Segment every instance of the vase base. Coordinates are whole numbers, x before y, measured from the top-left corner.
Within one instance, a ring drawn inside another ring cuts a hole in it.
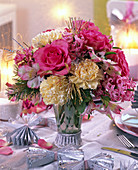
[[[61,148],[69,146],[73,146],[77,148],[81,146],[81,141],[82,143],[81,136],[81,131],[77,132],[79,133],[72,134],[68,134],[58,133],[56,139],[55,138],[55,143],[54,144],[59,148]]]

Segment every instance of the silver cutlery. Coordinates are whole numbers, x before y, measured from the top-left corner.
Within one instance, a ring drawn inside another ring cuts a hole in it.
[[[126,155],[131,157],[137,160],[138,160],[138,154],[134,152],[131,152],[119,149],[115,148],[105,147],[100,148],[102,149],[112,151],[118,153]]]
[[[123,135],[121,135],[117,134],[117,136],[121,143],[126,147],[130,149],[138,149],[138,147],[136,146],[129,140]]]

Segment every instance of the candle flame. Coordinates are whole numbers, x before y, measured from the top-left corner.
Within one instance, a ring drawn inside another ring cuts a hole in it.
[[[13,82],[14,84],[13,75],[14,77],[13,68],[14,62],[13,58],[15,57],[14,55],[16,54],[11,53],[7,53],[3,52],[1,57],[0,66],[0,74],[1,72],[0,77],[1,80],[0,85],[0,91],[5,91],[6,87],[6,85],[5,85],[7,82],[12,84]]]
[[[57,12],[58,16],[62,17],[67,15],[67,9],[65,8],[61,8],[57,10]]]
[[[136,30],[136,26],[134,25],[128,25],[126,29],[119,32],[118,39],[118,46],[122,47],[123,48],[138,48],[138,31]]]

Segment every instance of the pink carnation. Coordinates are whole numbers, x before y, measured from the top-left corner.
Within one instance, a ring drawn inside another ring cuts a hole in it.
[[[107,36],[102,34],[102,33],[95,30],[83,30],[81,33],[81,37],[82,35],[87,42],[86,43],[87,46],[94,47],[92,48],[96,51],[104,51],[102,50],[106,51],[110,51],[112,47],[112,45],[110,43],[110,38],[109,40]]]
[[[41,70],[41,72],[45,72],[45,74],[62,75],[66,75],[68,73],[71,66],[71,60],[69,55],[68,54],[68,44],[65,40],[59,39],[61,40],[56,40],[54,41],[50,44],[48,44],[44,47],[37,50],[34,54],[35,61],[40,64],[39,65]]]
[[[15,63],[16,64],[17,64],[21,62],[21,60],[22,62],[25,57],[25,53],[24,55],[21,51],[17,51],[16,54],[15,59],[14,57]]]
[[[74,30],[78,31],[85,30],[93,30],[97,31],[100,29],[96,26],[95,25],[95,24],[91,22],[83,20],[75,20],[77,21],[73,21],[73,26]]]
[[[106,59],[111,59],[113,61],[118,63],[118,65],[121,69],[122,70],[121,73],[122,76],[129,76],[129,70],[128,63],[127,62],[124,54],[123,51],[122,51],[119,49],[115,49],[111,51],[116,53],[117,54],[112,54],[105,56],[108,58]]]
[[[17,51],[16,54],[15,59],[14,57],[15,63],[15,64],[19,65],[23,65],[26,64],[31,65],[29,64],[33,62],[32,57],[33,56],[32,51],[32,49],[34,48],[31,47],[23,49],[22,53],[21,51]]]

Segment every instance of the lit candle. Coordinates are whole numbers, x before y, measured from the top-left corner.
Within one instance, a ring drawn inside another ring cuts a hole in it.
[[[117,46],[121,47],[123,50],[126,56],[126,59],[128,63],[130,71],[130,77],[137,81],[138,79],[138,31],[135,24],[130,24],[126,25],[126,27],[122,27],[125,29],[119,29],[117,34],[117,38],[116,43],[117,41]]]
[[[5,85],[7,82],[12,84],[13,82],[12,77],[13,79],[13,65],[14,63],[13,58],[13,54],[10,53],[10,54],[5,53],[7,54],[2,53],[0,57],[1,61],[0,59],[0,74],[1,72],[0,76],[1,80],[0,82],[1,86],[1,93],[5,93],[4,92],[6,88],[6,85]]]
[[[53,11],[51,11],[54,18],[56,18],[56,23],[58,27],[65,27],[66,23],[65,25],[65,20],[67,20],[70,15],[70,5],[65,3],[66,2],[60,1],[62,2],[59,1],[52,10]]]

